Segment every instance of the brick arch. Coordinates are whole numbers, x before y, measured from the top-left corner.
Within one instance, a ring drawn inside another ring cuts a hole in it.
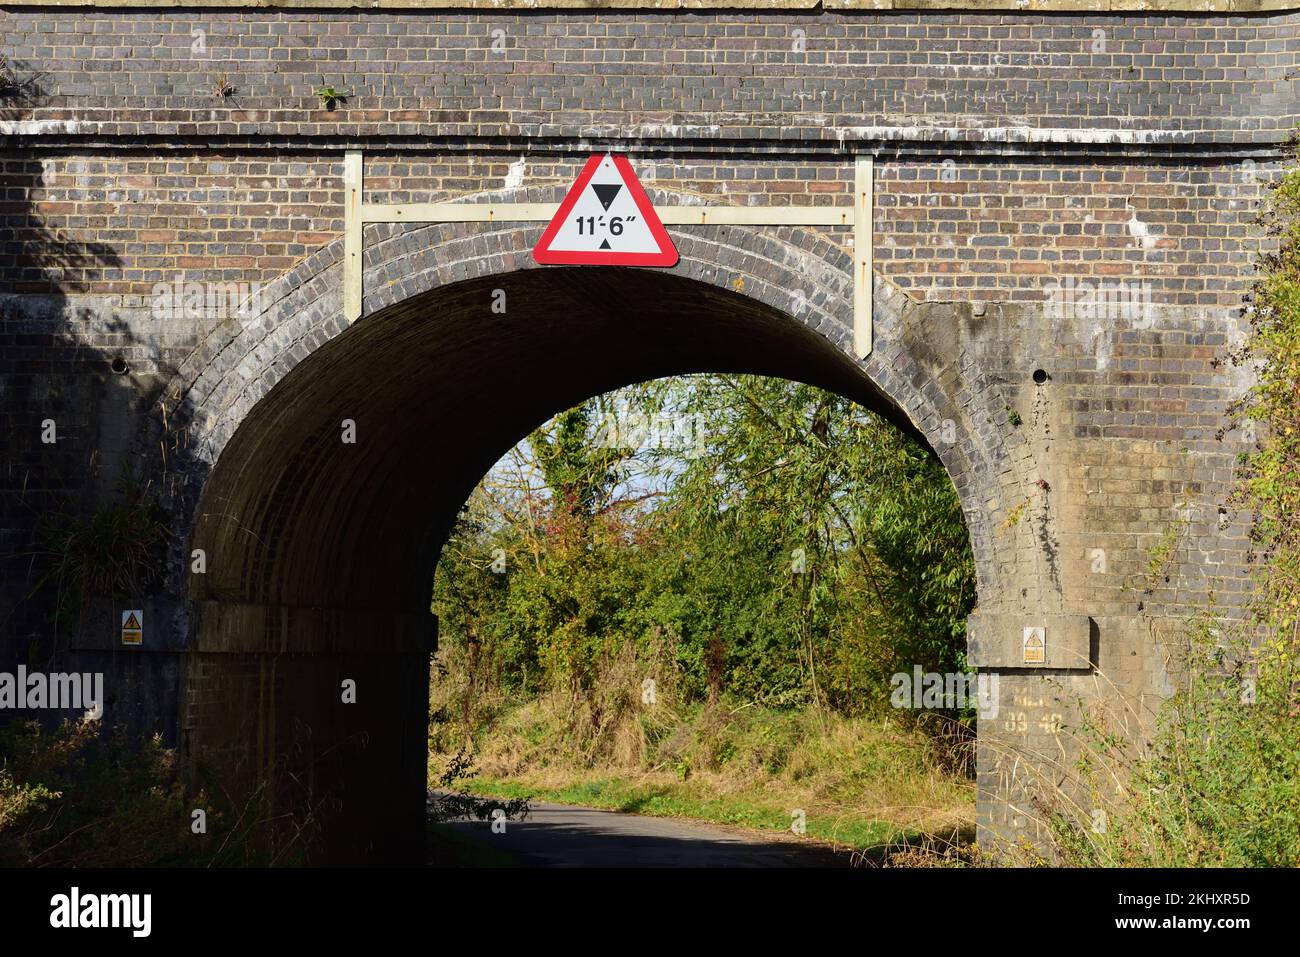
[[[821,383],[862,402],[926,441],[946,465],[965,509],[977,555],[977,571],[983,603],[1003,603],[995,597],[1014,564],[992,558],[996,515],[988,507],[1016,454],[1014,430],[989,426],[1005,422],[1006,402],[971,374],[950,308],[917,303],[879,276],[875,277],[875,350],[865,363],[851,358],[852,258],[825,235],[799,228],[713,226],[673,229],[682,260],[670,273],[753,302],[814,334],[836,353],[831,374]],[[261,313],[218,325],[186,359],[165,394],[173,416],[186,433],[199,488],[248,414],[303,360],[350,329],[342,315],[342,241],[317,252],[265,289]],[[541,225],[499,224],[378,225],[367,226],[363,313],[357,328],[421,298],[460,284],[498,275],[508,287],[510,276],[537,269],[529,253]],[[497,202],[541,202],[556,198],[553,187],[488,192],[476,198]],[[656,202],[695,203],[700,199],[683,193],[650,188]]]
[[[546,417],[589,396],[636,381],[689,372],[750,372],[803,380],[858,400],[921,435],[944,461],[967,511],[983,604],[998,603],[1002,581],[1014,579],[1015,559],[995,560],[992,500],[1016,451],[992,417],[1005,414],[997,388],[969,370],[961,323],[951,308],[922,307],[876,277],[876,350],[865,364],[851,357],[851,259],[827,238],[805,230],[698,227],[674,231],[682,262],[670,271],[534,267],[529,253],[540,226],[446,224],[371,227],[366,238],[364,315],[351,326],[342,318],[341,243],[323,249],[273,285],[262,313],[220,326],[190,355],[166,394],[173,428],[185,437],[191,503],[180,523],[176,570],[188,587],[188,648],[181,706],[182,748],[191,771],[216,767],[233,793],[259,792],[292,809],[308,799],[292,791],[308,778],[340,807],[328,846],[335,860],[400,855],[422,818],[427,707],[428,591],[436,553],[461,502],[496,458]],[[365,689],[356,706],[339,708],[336,689],[346,677]],[[206,574],[185,575],[191,547],[206,552]],[[356,422],[358,443],[344,446],[339,428],[346,417]],[[506,316],[490,312],[497,289],[506,294]],[[545,196],[516,193],[504,199],[538,201]]]

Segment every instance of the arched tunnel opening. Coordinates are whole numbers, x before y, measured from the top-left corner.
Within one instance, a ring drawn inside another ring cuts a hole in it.
[[[191,547],[206,552],[206,574],[189,576],[191,639],[181,704],[182,754],[195,784],[220,795],[245,818],[266,823],[273,843],[315,847],[310,859],[337,862],[410,861],[421,849],[425,808],[429,654],[436,641],[429,586],[440,549],[467,496],[500,455],[550,417],[593,396],[637,382],[692,373],[748,373],[803,382],[854,400],[920,439],[906,415],[832,342],[801,322],[741,293],[661,271],[603,268],[530,269],[443,285],[373,314],[311,351],[247,412],[207,477],[194,519]]]

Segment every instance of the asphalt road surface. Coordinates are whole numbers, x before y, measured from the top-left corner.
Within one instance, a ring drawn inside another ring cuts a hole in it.
[[[620,867],[643,868],[693,867],[710,868],[842,867],[850,865],[850,855],[794,836],[776,837],[766,832],[565,805],[535,802],[525,820],[506,822],[505,833],[493,834],[489,822],[459,821],[443,825],[462,837],[482,843],[510,856],[522,867]]]

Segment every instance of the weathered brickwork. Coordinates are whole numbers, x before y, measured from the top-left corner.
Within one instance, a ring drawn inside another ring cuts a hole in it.
[[[1268,169],[1254,162],[1213,164],[1198,168],[1163,165],[1029,164],[1012,160],[975,164],[949,160],[947,165],[884,164],[879,173],[876,257],[880,271],[916,298],[1043,301],[1052,286],[1071,278],[1092,284],[1121,281],[1149,282],[1153,305],[1237,306],[1258,244],[1251,223]]]
[[[109,607],[90,610],[71,644],[114,676],[114,702],[131,721],[180,743],[191,766],[251,784],[285,762],[313,769],[313,795],[341,794],[351,856],[393,852],[421,816],[422,689],[413,681],[426,643],[428,573],[455,508],[493,459],[543,417],[593,393],[654,376],[709,369],[784,374],[849,394],[923,436],[948,468],[967,514],[980,588],[971,630],[973,659],[1004,676],[1000,717],[980,723],[979,818],[984,839],[1037,835],[1040,794],[1069,781],[1080,705],[1135,715],[1133,733],[1148,725],[1176,672],[1180,621],[1214,598],[1215,614],[1237,615],[1249,591],[1244,516],[1220,510],[1243,437],[1216,438],[1225,406],[1249,384],[1242,370],[1216,363],[1242,335],[1241,301],[1263,248],[1252,218],[1296,120],[1300,17],[923,13],[432,13],[0,9],[0,49],[15,66],[20,88],[0,104],[0,379],[0,665],[49,646],[49,607],[25,599],[42,568],[31,558],[39,514],[109,499],[127,461],[159,487],[174,531],[160,577],[138,599],[152,624],[144,653],[120,653]],[[875,154],[875,351],[864,364],[850,358],[852,232],[850,228],[672,226],[683,262],[669,271],[538,270],[528,254],[542,223],[367,226],[364,317],[352,327],[342,317],[343,149],[364,149],[366,202],[557,202],[591,149],[624,149],[657,204],[851,205],[855,149]],[[1036,672],[1011,652],[1020,625],[1040,622],[1080,660]],[[233,288],[253,310],[169,308],[157,295],[181,282]],[[367,701],[408,701],[404,712],[337,713],[338,680],[362,675]],[[365,829],[386,788],[406,795],[387,828]],[[348,90],[347,103],[326,112],[310,91],[323,83]],[[362,455],[339,446],[341,419],[358,422]],[[508,315],[485,320],[496,289],[508,295]],[[190,574],[191,548],[205,549],[208,571]],[[57,443],[39,440],[46,419],[58,424]],[[275,793],[299,810],[316,800]]]
[[[1248,282],[1258,242],[1251,225],[1260,196],[1277,165],[1249,160],[1199,166],[1028,162],[1009,158],[995,163],[882,161],[877,165],[876,268],[915,299],[1044,302],[1061,281],[1149,283],[1151,305],[1237,306]],[[5,158],[4,244],[17,267],[0,278],[0,290],[140,297],[182,272],[186,279],[268,282],[343,232],[341,160],[309,154],[271,159],[237,154],[137,159],[60,154]],[[734,205],[816,206],[851,204],[851,165],[845,161],[696,160],[651,155],[636,162],[647,188],[688,194],[685,201]],[[558,201],[587,155],[555,157],[476,155],[452,159],[381,153],[367,159],[368,203],[437,202],[521,185],[548,186]],[[828,233],[847,243],[848,229]]]
[[[83,135],[231,136],[545,137],[629,135],[659,140],[698,138],[839,142],[868,138],[880,127],[904,139],[918,126],[950,127],[950,138],[980,140],[1007,126],[1098,132],[1161,143],[1204,131],[1213,139],[1270,141],[1295,126],[1298,111],[1290,73],[1297,68],[1296,16],[1188,18],[1182,17],[839,14],[681,14],[613,13],[585,18],[562,14],[440,14],[195,11],[150,18],[126,11],[65,11],[55,18],[41,11],[9,8],[0,24],[13,62],[41,72],[20,115],[48,134]],[[326,113],[311,91],[324,84],[352,94],[342,108]],[[212,94],[222,76],[236,91],[226,98]]]

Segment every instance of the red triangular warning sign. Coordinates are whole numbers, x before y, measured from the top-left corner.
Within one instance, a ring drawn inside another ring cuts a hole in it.
[[[589,159],[532,252],[539,264],[572,265],[672,266],[678,262],[678,253],[625,156],[618,154],[594,154]]]

